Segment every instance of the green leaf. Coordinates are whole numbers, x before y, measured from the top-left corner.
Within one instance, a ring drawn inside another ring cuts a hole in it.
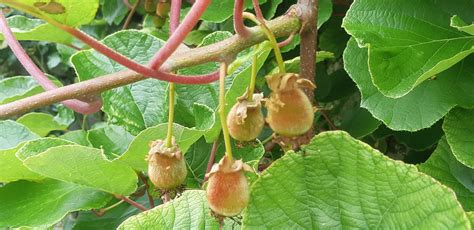
[[[22,124],[36,134],[43,137],[47,135],[52,131],[59,130],[63,131],[67,130],[68,126],[69,125],[62,124],[57,121],[52,115],[44,113],[38,113],[32,112],[34,113],[28,113],[17,119],[18,123]]]
[[[471,35],[474,35],[474,24],[469,25],[462,20],[459,16],[455,15],[452,18],[451,16],[451,21],[450,26],[451,26],[459,30],[467,33]]]
[[[317,27],[318,29],[327,21],[331,18],[333,10],[333,5],[331,0],[320,0],[318,3],[318,13],[317,17],[318,17],[317,23]]]
[[[98,217],[95,213],[88,211],[84,211],[79,213],[79,217],[75,221],[72,229],[77,230],[106,229],[116,229],[121,223],[127,219],[132,216],[140,213],[141,211],[127,203],[123,203],[107,211],[104,215]],[[135,201],[145,206],[147,205],[148,201],[148,196],[142,196]]]
[[[474,8],[474,2],[470,0],[457,0],[441,3],[435,0],[402,0],[398,1],[384,0],[359,0],[352,4],[344,19],[343,27],[355,38],[360,45],[369,48],[368,62],[372,79],[375,85],[384,95],[395,98],[404,96],[416,86],[433,76],[449,68],[470,54],[474,52],[474,36],[468,36],[454,28],[449,26],[451,16],[457,14],[468,20],[474,20],[471,8]]]
[[[77,130],[73,131],[70,131],[63,135],[58,137],[59,138],[73,142],[80,145],[93,147],[92,146],[92,145],[87,138],[87,132],[83,130]]]
[[[345,132],[335,131],[318,134],[300,153],[290,152],[272,164],[252,186],[251,198],[243,219],[244,229],[249,228],[326,228],[383,229],[397,228],[410,229],[418,228],[423,229],[441,228],[460,229],[469,229],[469,220],[452,191],[424,174],[420,173],[414,166],[392,160],[369,146],[352,138]]]
[[[368,54],[367,49],[362,49],[358,47],[355,41],[351,39],[348,44],[343,56],[344,60],[345,69],[356,83],[361,93],[362,98],[361,107],[365,108],[376,118],[380,120],[390,128],[396,130],[401,130],[414,131],[429,127],[444,116],[450,110],[457,105],[466,106],[474,106],[474,95],[468,92],[474,91],[474,56],[470,56],[458,64],[440,74],[435,78],[424,82],[408,94],[400,98],[395,99],[387,97],[380,93],[374,85],[371,80],[367,62]]]
[[[38,174],[31,171],[23,165],[22,161],[19,160],[15,155],[18,150],[24,145],[22,143],[13,149],[0,150],[0,182],[5,183],[20,180],[40,180],[44,178],[44,177]]]
[[[21,40],[26,40],[43,41],[59,43],[66,44],[71,44],[74,38],[70,35],[62,30],[56,27],[41,20],[28,18],[20,15],[17,15],[7,18],[7,22],[13,33],[16,39]],[[4,40],[3,34],[0,33],[0,40]]]
[[[17,151],[15,155],[19,160],[24,161],[28,158],[32,156],[35,156],[43,152],[44,152],[50,148],[59,146],[70,145],[76,145],[76,144],[70,141],[65,140],[57,138],[49,137],[45,138],[42,138],[29,141],[23,144],[21,148]]]
[[[449,144],[456,159],[465,165],[473,169],[474,169],[474,134],[471,132],[474,128],[474,110],[472,109],[454,108],[456,109],[451,110],[445,118],[443,125],[443,129],[446,134],[446,138]]]
[[[0,149],[9,149],[14,147],[21,143],[21,142],[31,140],[38,138],[39,138],[39,136],[33,133],[28,129],[24,126],[20,124],[10,120],[6,120],[4,121],[0,121]]]
[[[234,1],[235,0],[221,0],[217,1],[212,1],[202,16],[202,19],[206,21],[213,22],[217,23],[222,22],[227,19],[233,15]],[[250,0],[244,0],[244,10],[247,9],[252,8],[252,1]],[[259,0],[260,5],[261,4],[267,2],[267,0]]]
[[[0,188],[0,202],[2,206],[0,210],[0,227],[48,227],[58,222],[70,212],[81,210],[86,210],[103,207],[110,200],[111,196],[105,193],[86,187],[53,180],[47,180],[40,183],[21,181],[8,184]]]
[[[0,81],[0,104],[5,104],[17,100],[31,96],[45,91],[37,84],[33,77],[29,76],[17,76],[15,77],[11,77]],[[60,86],[61,84],[55,78],[53,81],[56,85]]]
[[[469,218],[471,223],[471,227],[474,227],[474,212],[467,212],[467,214]]]
[[[123,0],[106,0],[101,3],[102,7],[101,8],[102,14],[105,19],[109,25],[116,24],[114,25],[119,25],[123,20],[127,14],[129,10],[123,2]]]
[[[456,193],[457,198],[466,211],[474,211],[474,169],[469,168],[457,161],[452,152],[445,137],[443,137],[438,144],[436,149],[427,161],[417,166],[420,171],[429,175],[450,188]]]
[[[167,134],[167,124],[161,124],[156,126],[148,128],[138,134],[135,138],[130,144],[126,152],[121,156],[114,161],[121,164],[127,165],[139,171],[146,171],[148,166],[147,162],[145,159],[148,153],[149,149],[149,142],[159,139],[165,139]],[[190,146],[198,140],[206,131],[200,130],[187,128],[182,126],[178,124],[174,124],[173,129],[173,135],[180,149],[184,153],[186,153]]]
[[[405,144],[409,147],[418,151],[425,150],[437,143],[444,134],[441,126],[441,122],[439,121],[432,126],[428,128],[420,130],[416,132],[399,131],[393,132],[394,136],[401,142]]]
[[[63,181],[87,186],[111,193],[123,195],[128,195],[135,191],[137,182],[137,177],[134,171],[129,167],[105,160],[101,150],[77,145],[68,145],[64,146],[53,147],[40,154],[28,158],[22,163],[31,170],[44,176]]]
[[[10,1],[0,0],[0,3],[4,4],[28,13],[45,20],[50,19],[63,24],[74,27],[89,23],[91,21],[95,18],[96,12],[99,6],[99,0],[85,0],[81,1],[71,0],[40,1],[36,0],[8,0]]]
[[[205,191],[199,190],[187,190],[179,198],[175,199],[168,203],[159,206],[151,210],[143,212],[128,219],[121,224],[117,229],[190,229],[194,228],[205,229],[219,229],[219,224],[215,218],[210,215],[210,210],[207,203]]]
[[[112,160],[124,153],[134,138],[134,136],[127,132],[123,127],[112,125],[107,126],[96,129],[90,130],[88,132],[87,138],[94,148],[98,148],[103,150],[106,157],[110,160]]]
[[[381,122],[372,117],[372,116],[366,109],[362,108],[356,108],[358,109],[346,111],[345,115],[342,121],[340,128],[350,134],[355,138],[359,139],[373,132],[380,126]]]

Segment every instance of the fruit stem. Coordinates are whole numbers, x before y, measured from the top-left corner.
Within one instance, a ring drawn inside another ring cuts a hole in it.
[[[174,112],[175,92],[175,84],[171,82],[169,84],[169,115],[168,124],[167,137],[167,141],[166,143],[168,148],[171,148],[172,146],[173,128],[174,116]]]
[[[277,61],[280,73],[284,73],[286,72],[285,67],[283,60],[278,43],[272,31],[268,28],[263,20],[261,21],[256,18],[253,14],[247,12],[243,12],[243,17],[248,19],[259,25],[268,38],[274,51],[275,57]]]
[[[230,137],[229,132],[226,121],[225,102],[225,79],[227,72],[227,65],[224,61],[220,65],[219,86],[220,91],[219,98],[219,108],[220,120],[222,127],[223,134],[225,145],[226,152],[225,153],[229,160],[232,160],[232,153]]]
[[[251,76],[249,88],[247,96],[247,101],[251,102],[252,100],[253,102],[253,96],[255,88],[257,73],[257,62],[258,54],[257,56],[258,48],[258,43],[254,48],[254,52],[252,61]]]
[[[142,205],[134,201],[129,198],[122,195],[116,195],[114,196],[118,199],[120,199],[141,210],[143,211],[147,211],[148,209]]]

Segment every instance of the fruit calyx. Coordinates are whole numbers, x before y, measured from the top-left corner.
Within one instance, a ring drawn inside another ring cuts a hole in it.
[[[206,193],[210,208],[216,215],[229,217],[237,215],[247,206],[250,196],[248,181],[244,173],[246,171],[253,171],[251,167],[239,160],[235,161],[230,159],[225,155],[218,164],[214,164],[211,170],[207,175],[209,178]]]
[[[265,104],[268,109],[268,115],[266,119],[270,126],[276,133],[286,137],[292,137],[301,135],[307,132],[312,126],[314,115],[314,110],[310,100],[303,91],[304,88],[312,90],[316,87],[310,80],[300,78],[298,74],[292,73],[280,73],[266,76],[267,83],[272,92]]]
[[[187,171],[186,164],[181,151],[175,141],[174,136],[172,139],[172,147],[166,147],[166,141],[161,139],[150,142],[150,150],[147,157],[148,163],[148,175],[153,184],[158,188],[164,190],[174,189],[183,183],[187,175]]]
[[[263,99],[263,94],[252,94],[253,101],[247,101],[247,96],[249,92],[247,91],[246,93],[237,99],[237,103],[232,107],[227,117],[227,124],[229,128],[229,132],[231,136],[235,139],[239,141],[250,141],[258,137],[264,126],[264,121],[263,114],[261,110],[261,102]]]

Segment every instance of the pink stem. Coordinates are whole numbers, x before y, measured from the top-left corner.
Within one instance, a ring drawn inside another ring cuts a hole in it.
[[[216,81],[219,77],[218,72],[214,72],[209,74],[193,76],[189,76],[179,75],[169,73],[160,70],[156,71],[153,69],[135,62],[104,45],[88,35],[74,28],[70,27],[63,27],[64,30],[85,43],[97,51],[110,58],[120,64],[136,72],[145,76],[154,78],[165,81],[178,83],[183,84],[205,84]]]
[[[180,12],[181,10],[182,0],[171,0],[170,20],[170,34],[172,34],[175,32],[179,25]]]
[[[253,4],[257,19],[261,21],[264,21],[264,18],[261,10],[259,4],[258,0],[252,0]]]
[[[55,84],[49,80],[47,76],[37,67],[27,54],[13,34],[7,23],[3,13],[0,9],[0,29],[4,36],[6,41],[14,54],[18,59],[22,65],[27,71],[43,88],[46,91],[55,89],[57,88]],[[103,103],[99,100],[94,101],[90,103],[78,100],[67,100],[61,102],[61,103],[79,113],[86,114],[90,114],[99,111]]]
[[[150,62],[148,66],[153,69],[159,69],[164,62],[168,59],[184,40],[187,35],[191,32],[193,28],[199,20],[201,16],[209,5],[211,0],[197,0],[193,5],[181,24],[177,28],[175,32],[171,35],[169,39],[165,44],[155,55]]]
[[[129,2],[128,0],[123,0],[124,5],[128,6],[127,7],[127,8],[132,9],[133,7]]]
[[[278,45],[280,48],[285,46],[291,43],[294,37],[294,33],[292,33],[288,38],[283,41],[279,42]]]
[[[233,19],[234,29],[237,34],[243,37],[247,36],[249,33],[248,29],[244,24],[243,14],[243,10],[244,0],[235,0],[234,9],[234,17]]]

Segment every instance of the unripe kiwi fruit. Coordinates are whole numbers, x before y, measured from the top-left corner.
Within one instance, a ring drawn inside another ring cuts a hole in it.
[[[173,143],[171,148],[166,147],[166,141],[162,140],[157,140],[150,143],[150,150],[147,158],[148,160],[148,175],[153,184],[158,188],[164,190],[174,189],[183,183],[186,178],[187,170],[185,160],[179,148],[176,144],[173,137]]]
[[[249,141],[253,140],[258,137],[263,128],[264,124],[264,119],[261,107],[262,94],[254,94],[251,102],[247,101],[247,93],[242,96],[238,98],[237,102],[232,108],[229,113],[227,117],[227,126],[228,126],[230,135],[235,139],[239,141]]]
[[[230,159],[226,156],[224,156],[219,163],[214,165],[208,175],[209,176],[206,192],[208,202],[211,209],[215,214],[228,217],[237,215],[247,206],[250,196],[248,181],[243,171],[251,171],[251,168],[240,160],[235,161]]]
[[[314,109],[309,99],[302,89],[304,88],[311,89],[315,88],[314,84],[310,81],[306,79],[301,79],[298,74],[290,73],[286,73],[284,74],[278,74],[270,75],[266,77],[268,85],[272,91],[269,98],[266,102],[266,107],[268,108],[268,112],[266,120],[274,132],[282,136],[291,137],[301,135],[307,132],[313,126],[314,113]]]
[[[156,7],[156,12],[155,10],[156,15],[161,17],[163,18],[167,18],[170,11],[170,7],[171,7],[170,3],[167,1],[160,0],[157,4]]]

